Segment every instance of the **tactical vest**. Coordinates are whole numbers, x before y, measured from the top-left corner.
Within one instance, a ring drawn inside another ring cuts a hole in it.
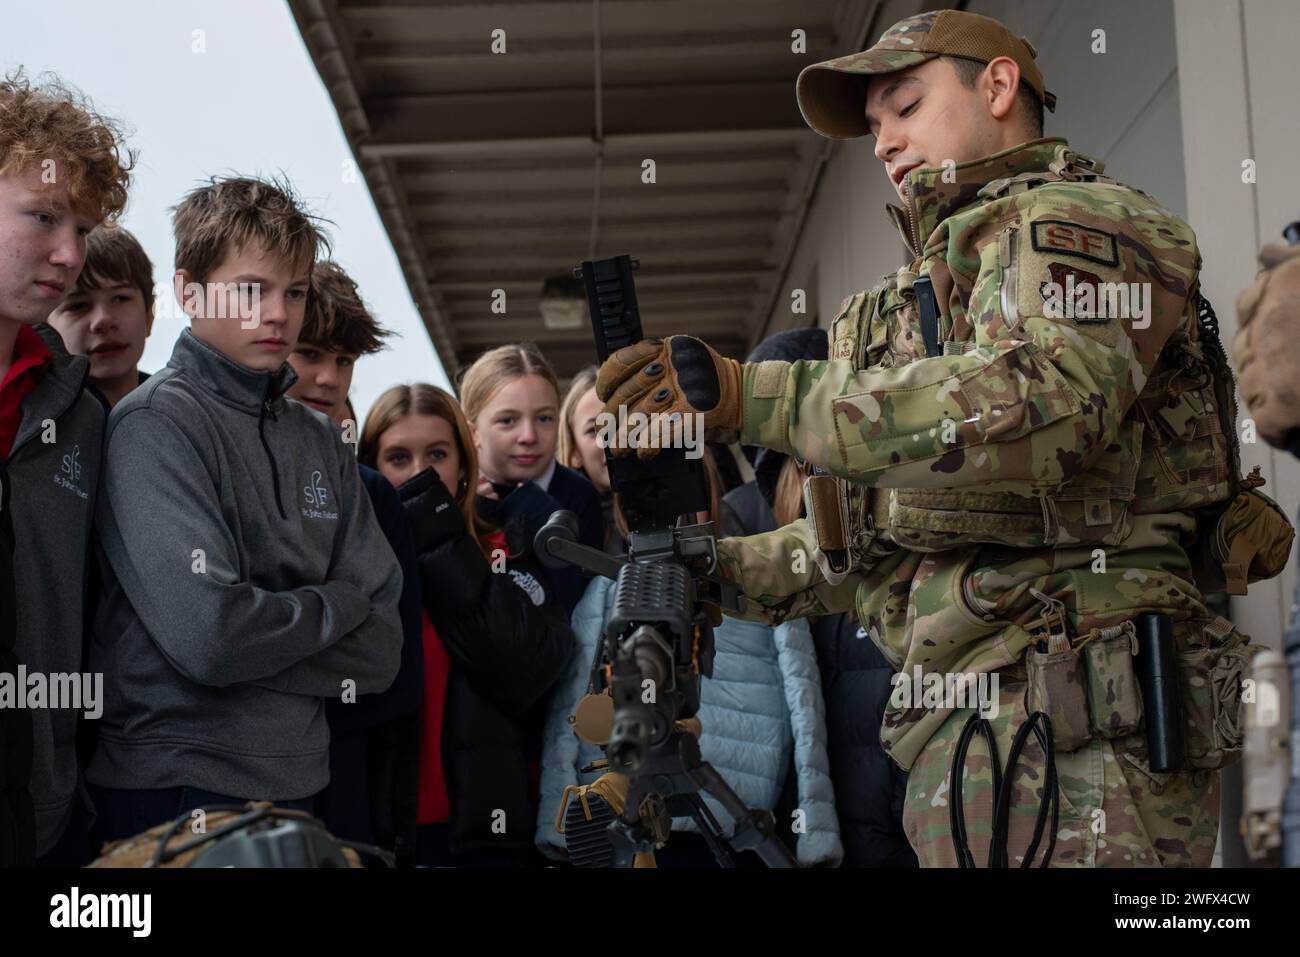
[[[1198,286],[1192,286],[1180,324],[1168,340],[1146,384],[1124,420],[1118,438],[1092,460],[1087,470],[1060,485],[1038,486],[1030,482],[995,482],[951,488],[874,488],[826,475],[811,478],[806,499],[820,537],[822,527],[813,512],[828,513],[830,482],[834,482],[845,533],[841,552],[846,559],[829,563],[821,553],[818,561],[832,585],[896,547],[928,553],[975,544],[993,544],[1025,549],[1119,546],[1130,536],[1135,515],[1195,511],[1217,520],[1228,502],[1264,483],[1257,473],[1241,478],[1234,387],[1211,311],[1206,319]],[[877,366],[900,367],[916,360],[920,340],[914,281],[930,271],[931,260],[920,259],[845,302],[829,331],[829,358],[852,360],[856,370]],[[1244,594],[1245,581],[1278,573],[1289,552],[1291,530],[1282,512],[1267,497],[1256,494],[1241,525],[1260,524],[1259,508],[1266,510],[1269,528],[1238,539],[1235,566],[1228,559],[1233,543],[1221,540],[1207,564],[1221,566],[1230,590]],[[1117,183],[1101,174],[1103,164],[1060,147],[1050,167],[990,182],[978,192],[984,202],[1055,181]],[[1016,246],[1007,228],[999,236],[1002,312],[1007,317],[1016,307]],[[944,355],[960,354],[974,346],[974,341],[942,343]],[[1211,521],[1204,536],[1214,550],[1215,529]]]

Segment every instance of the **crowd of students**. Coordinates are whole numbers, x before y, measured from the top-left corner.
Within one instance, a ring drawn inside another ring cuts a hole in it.
[[[557,508],[576,514],[583,544],[620,554],[627,535],[597,438],[595,366],[578,374],[564,393],[546,357],[529,342],[490,349],[461,374],[456,395],[427,383],[393,385],[366,412],[361,431],[348,397],[355,363],[383,348],[388,337],[289,183],[237,176],[212,179],[183,196],[173,211],[175,295],[188,319],[165,366],[149,376],[138,368],[155,316],[153,264],[121,224],[134,160],[114,125],[73,92],[15,74],[0,82],[0,671],[103,675],[104,703],[97,721],[70,707],[0,708],[0,864],[86,865],[107,841],[128,837],[201,807],[261,800],[311,811],[339,836],[389,849],[401,865],[526,866],[565,860],[553,823],[559,796],[591,759],[568,727],[613,599],[610,581],[543,567],[532,552],[533,535]],[[875,741],[889,676],[859,627],[837,618],[769,627],[729,619],[719,629],[715,679],[704,684],[701,749],[749,804],[776,811],[782,835],[805,864],[911,864],[900,826],[901,779]],[[751,534],[799,515],[797,463],[751,459],[756,478],[743,483],[729,447],[706,454],[712,519],[725,534]],[[705,845],[686,833],[672,840],[665,863],[708,864]],[[794,344],[815,350],[819,332]]]

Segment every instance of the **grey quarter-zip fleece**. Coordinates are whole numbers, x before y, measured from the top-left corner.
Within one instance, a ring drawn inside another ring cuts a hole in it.
[[[118,403],[108,419],[98,525],[105,587],[92,645],[91,668],[105,673],[105,702],[98,747],[86,778],[99,787],[125,789],[193,787],[246,799],[293,800],[316,794],[329,782],[326,697],[347,701],[387,689],[397,673],[403,637],[398,606],[403,581],[400,565],[379,527],[350,452],[327,417],[283,397],[297,377],[287,362],[274,372],[253,372],[184,331],[166,367]]]
[[[77,675],[83,668],[86,575],[104,429],[104,409],[84,388],[90,364],[85,357],[69,355],[56,329],[42,324],[35,328],[54,358],[21,406],[22,417],[6,466],[10,476],[15,540],[14,558],[17,632],[14,653],[30,675]],[[76,797],[79,771],[76,750],[76,730],[82,711],[52,700],[31,711],[33,753],[30,791],[36,823],[35,852],[39,858],[54,848],[66,829]]]

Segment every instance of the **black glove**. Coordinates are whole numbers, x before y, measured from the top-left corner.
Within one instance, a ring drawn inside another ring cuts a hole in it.
[[[449,541],[465,534],[466,528],[460,509],[442,481],[433,468],[428,468],[396,489],[400,499],[407,512],[417,553],[424,554]]]
[[[525,550],[530,550],[533,537],[537,532],[561,506],[550,494],[533,481],[528,481],[507,491],[491,514],[499,524],[506,527],[516,526],[523,535]]]

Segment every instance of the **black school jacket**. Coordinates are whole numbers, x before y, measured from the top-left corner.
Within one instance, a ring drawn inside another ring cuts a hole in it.
[[[27,709],[0,708],[0,867],[29,866],[34,862],[35,821],[29,789],[32,761],[32,729],[30,713]],[[17,636],[14,567],[14,531],[10,501],[10,478],[0,458],[0,672],[16,674],[18,661],[14,648]]]
[[[458,518],[458,509],[445,509],[446,495],[435,473],[428,470],[398,489],[412,519],[423,605],[451,660],[443,719],[443,762],[450,806],[450,849],[453,855],[534,853],[532,833],[538,807],[528,765],[540,759],[541,730],[552,688],[565,669],[574,645],[568,616],[531,550],[531,523],[520,516],[504,525],[510,555],[490,565]],[[452,522],[422,520],[439,505]]]

